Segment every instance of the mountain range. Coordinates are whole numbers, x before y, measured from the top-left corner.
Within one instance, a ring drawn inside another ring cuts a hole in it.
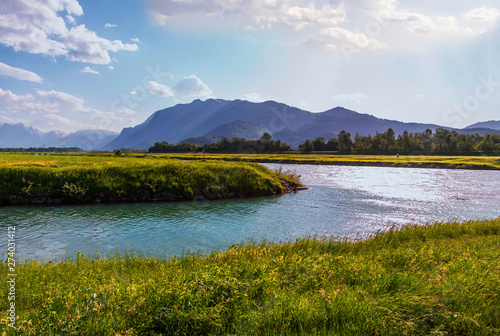
[[[83,130],[68,134],[58,131],[42,132],[32,127],[28,127],[20,123],[16,124],[6,124],[0,124],[0,148],[39,147],[77,147],[86,150],[101,149],[112,140],[118,136],[118,133],[105,130]]]
[[[107,149],[126,148],[142,149],[148,148],[158,141],[166,141],[172,143],[187,141],[193,143],[203,144],[219,140],[225,136],[229,138],[236,137],[251,139],[257,139],[266,132],[271,134],[275,140],[281,140],[296,148],[307,139],[313,139],[321,136],[326,139],[337,136],[344,129],[353,135],[357,132],[362,135],[374,134],[378,132],[384,132],[391,127],[398,135],[404,131],[413,132],[422,132],[428,128],[433,130],[442,126],[433,124],[409,123],[383,119],[349,110],[342,107],[337,107],[321,113],[314,113],[273,101],[255,103],[242,100],[233,100],[209,99],[205,101],[196,100],[188,104],[181,104],[155,112],[143,123],[132,128],[124,128],[120,135],[106,146]],[[464,129],[456,130],[462,133],[500,133],[499,120],[471,125]]]
[[[489,133],[500,133],[500,121],[489,121],[477,123],[462,129],[454,129],[433,124],[407,123],[384,119],[338,107],[319,113],[314,113],[273,101],[258,103],[241,100],[208,99],[204,101],[196,100],[187,104],[180,104],[155,112],[144,122],[134,127],[124,128],[120,134],[102,130],[92,130],[80,131],[67,135],[57,131],[44,133],[21,124],[0,124],[0,147],[79,147],[85,150],[97,149],[110,150],[121,148],[146,149],[159,141],[166,141],[174,144],[184,141],[200,144],[215,142],[225,136],[229,138],[236,137],[251,139],[258,139],[266,132],[271,134],[275,140],[281,140],[296,148],[307,139],[336,137],[343,129],[353,135],[357,132],[362,135],[374,134],[392,128],[397,135],[406,130],[413,133],[441,127],[463,133],[478,133],[482,135]]]

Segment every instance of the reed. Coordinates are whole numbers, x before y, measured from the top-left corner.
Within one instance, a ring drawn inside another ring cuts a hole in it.
[[[500,331],[500,219],[429,224],[424,226],[409,226],[378,233],[363,241],[304,238],[291,242],[242,243],[204,256],[193,254],[168,258],[155,258],[135,253],[118,254],[108,258],[78,255],[76,259],[59,262],[23,261],[17,267],[17,334],[32,335],[498,335]],[[6,263],[0,262],[0,291],[7,292],[6,275],[8,271]],[[9,335],[15,334],[6,324],[7,299],[0,303],[3,318],[0,327]]]
[[[112,157],[104,155],[87,156],[83,155],[69,155],[49,156],[0,154],[0,179],[2,183],[0,190],[0,204],[20,204],[61,202],[65,203],[106,202],[155,200],[187,200],[197,198],[219,199],[224,198],[273,195],[285,193],[287,185],[284,181],[300,185],[299,181],[292,175],[270,170],[264,166],[254,163],[215,161],[186,161],[166,158]]]

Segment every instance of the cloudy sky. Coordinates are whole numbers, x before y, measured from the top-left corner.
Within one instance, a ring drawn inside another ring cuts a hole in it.
[[[419,0],[332,0],[328,1],[276,0],[95,0],[91,1],[63,0],[2,0],[0,4],[0,123],[23,123],[45,131],[102,128],[116,131],[142,122],[156,110],[198,99],[216,98],[258,101],[274,100],[316,112],[340,106],[384,118],[405,121],[427,122],[462,128],[476,122],[500,118],[500,9],[498,0]]]

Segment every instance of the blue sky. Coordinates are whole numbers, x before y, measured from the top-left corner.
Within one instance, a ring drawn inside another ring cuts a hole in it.
[[[316,112],[340,106],[384,118],[405,121],[426,122],[455,127],[463,127],[476,122],[500,118],[500,12],[497,0],[466,1],[354,0],[307,1],[259,0],[133,0],[127,1],[105,0],[80,1],[74,0],[4,0],[0,5],[0,123],[23,123],[44,131],[53,130],[70,131],[100,128],[116,131],[141,123],[156,110],[198,99],[217,98],[259,101],[274,100]]]

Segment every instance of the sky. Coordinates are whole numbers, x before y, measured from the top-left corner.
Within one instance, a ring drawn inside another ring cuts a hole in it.
[[[498,0],[399,0],[332,0],[328,1],[238,0],[2,0],[0,4],[0,123],[21,123],[44,131],[57,130],[67,133],[84,129],[106,129],[118,132],[141,123],[157,110],[199,99],[244,99],[255,102],[273,100],[314,112],[320,112],[339,106],[382,118],[410,122],[421,122],[461,128],[480,121],[500,120],[500,8]]]

